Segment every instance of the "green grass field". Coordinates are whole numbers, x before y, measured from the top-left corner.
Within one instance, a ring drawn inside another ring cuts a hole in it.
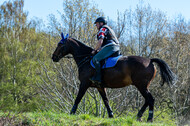
[[[158,119],[153,123],[146,123],[146,119],[145,118],[143,122],[140,122],[136,121],[136,117],[135,116],[121,117],[111,119],[107,118],[95,117],[87,114],[75,115],[71,115],[63,113],[48,112],[30,113],[12,113],[14,112],[8,113],[10,112],[6,113],[0,112],[0,125],[9,125],[14,126],[18,125],[33,126],[175,126],[175,121],[174,121],[167,119]]]

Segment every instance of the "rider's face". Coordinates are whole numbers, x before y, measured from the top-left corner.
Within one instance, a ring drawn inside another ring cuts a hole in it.
[[[99,31],[100,27],[104,24],[101,22],[96,22],[96,26]]]

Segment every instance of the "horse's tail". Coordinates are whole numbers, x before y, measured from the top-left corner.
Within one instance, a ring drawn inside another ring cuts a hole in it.
[[[169,84],[173,84],[176,78],[175,74],[172,72],[170,68],[166,62],[162,60],[157,58],[153,58],[152,60],[151,58],[151,62],[153,62],[157,63],[160,68],[160,71],[161,77],[163,81],[164,82],[160,85],[163,86],[165,82]]]

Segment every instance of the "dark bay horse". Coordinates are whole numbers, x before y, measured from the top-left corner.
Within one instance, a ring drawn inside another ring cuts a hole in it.
[[[72,55],[78,67],[80,86],[78,94],[70,114],[75,114],[78,105],[85,93],[89,87],[93,87],[97,88],[103,100],[108,112],[108,117],[113,117],[113,113],[111,107],[109,106],[109,102],[107,97],[105,88],[121,88],[126,86],[133,85],[137,88],[145,99],[145,103],[140,110],[137,115],[137,119],[140,120],[147,107],[149,106],[149,115],[147,121],[153,122],[154,99],[150,92],[149,92],[148,88],[151,82],[154,78],[156,74],[156,68],[153,63],[154,62],[158,64],[163,82],[162,86],[165,82],[171,85],[174,79],[174,76],[168,65],[162,60],[157,58],[151,59],[145,58],[138,56],[123,56],[120,58],[115,66],[111,68],[107,68],[102,70],[103,75],[102,79],[103,83],[101,88],[92,83],[89,79],[95,72],[95,68],[91,67],[90,63],[92,48],[73,38],[64,38],[62,33],[62,38],[53,54],[52,58],[54,62],[58,62],[62,58],[68,54]]]

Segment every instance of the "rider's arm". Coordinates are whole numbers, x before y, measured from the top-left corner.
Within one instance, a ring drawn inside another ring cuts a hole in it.
[[[105,34],[107,30],[106,28],[101,28],[98,34],[98,42],[95,48],[92,52],[92,54],[95,54],[96,51],[100,50],[101,47],[103,43],[103,40],[105,36]]]
[[[102,38],[100,39],[99,39],[97,44],[95,48],[92,52],[92,54],[96,54],[94,53],[100,49],[103,42],[103,38]]]
[[[100,49],[102,45],[103,41],[103,38],[99,39],[99,40],[95,48],[96,51]]]

